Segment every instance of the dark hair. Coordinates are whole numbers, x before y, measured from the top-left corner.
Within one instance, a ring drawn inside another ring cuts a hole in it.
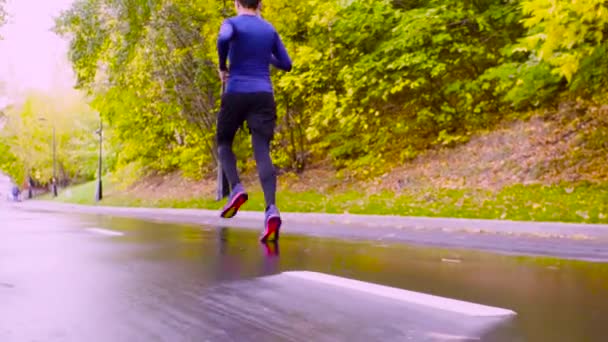
[[[241,5],[242,6],[249,9],[257,9],[260,3],[260,0],[238,0],[238,1]]]

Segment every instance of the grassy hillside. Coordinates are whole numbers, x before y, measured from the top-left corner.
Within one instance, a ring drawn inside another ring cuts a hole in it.
[[[542,111],[531,113],[526,118],[508,122],[491,131],[477,134],[464,145],[430,151],[411,161],[387,171],[384,175],[364,181],[321,167],[299,174],[287,173],[280,176],[279,206],[283,211],[380,214],[573,222],[608,223],[608,159],[608,106],[584,108],[574,104],[564,104],[556,111]],[[105,205],[122,205],[218,209],[223,203],[214,202],[214,183],[211,179],[196,182],[174,175],[149,177],[124,188],[114,181],[122,176],[107,177]],[[255,173],[248,172],[243,178],[251,193],[251,200],[245,207],[249,210],[263,210],[263,198]],[[93,203],[94,186],[90,184],[73,188],[69,193],[64,192],[58,200],[81,203]]]

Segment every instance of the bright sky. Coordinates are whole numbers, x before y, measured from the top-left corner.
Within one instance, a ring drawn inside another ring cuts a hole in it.
[[[53,18],[59,14],[61,10],[68,9],[73,0],[8,0],[9,22],[0,31],[5,40],[0,42],[0,83],[4,83],[10,98],[19,98],[23,92],[32,89],[47,91],[56,91],[60,89],[69,89],[73,84],[73,74],[67,59],[67,42],[50,31],[54,24]],[[4,100],[0,93],[0,103]]]

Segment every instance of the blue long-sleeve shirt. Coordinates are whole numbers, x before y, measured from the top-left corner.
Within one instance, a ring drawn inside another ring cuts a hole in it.
[[[240,15],[225,20],[221,26],[217,42],[220,70],[227,70],[227,58],[230,62],[229,75],[225,92],[251,93],[256,92],[273,92],[270,76],[270,63],[281,70],[290,71],[292,67],[292,62],[279,35],[270,23],[258,16],[250,15]]]

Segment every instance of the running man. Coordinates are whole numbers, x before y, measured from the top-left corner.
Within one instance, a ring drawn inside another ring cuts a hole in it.
[[[276,174],[270,155],[270,143],[273,138],[276,121],[276,107],[270,75],[270,63],[280,70],[291,71],[292,62],[275,28],[259,15],[261,0],[234,0],[238,15],[225,20],[221,26],[217,43],[220,77],[225,87],[218,118],[216,137],[218,145],[219,160],[229,182],[232,190],[227,202],[221,213],[221,217],[226,218],[234,217],[240,208],[248,199],[248,195],[240,181],[235,156],[232,149],[233,141],[238,128],[246,121],[250,130],[255,160],[266,203],[264,229],[260,241],[277,241],[282,221],[276,203]],[[227,68],[227,58],[230,64]]]

